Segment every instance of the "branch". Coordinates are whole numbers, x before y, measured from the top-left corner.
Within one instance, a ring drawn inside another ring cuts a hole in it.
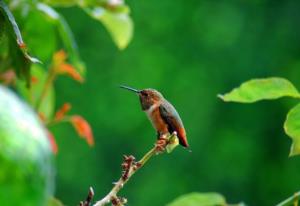
[[[149,159],[155,155],[160,154],[166,151],[169,153],[178,145],[178,140],[176,132],[172,133],[174,134],[169,135],[166,137],[162,136],[156,143],[154,147],[143,156],[139,161],[135,161],[135,157],[131,155],[129,156],[124,155],[124,160],[121,166],[122,166],[122,175],[108,194],[103,198],[95,203],[93,206],[103,206],[109,203],[112,203],[112,205],[117,206],[124,206],[127,202],[126,198],[121,198],[117,196],[118,193],[135,173],[145,165]]]
[[[297,192],[292,196],[278,204],[275,206],[298,206],[298,202],[300,195],[300,191],[298,192]]]

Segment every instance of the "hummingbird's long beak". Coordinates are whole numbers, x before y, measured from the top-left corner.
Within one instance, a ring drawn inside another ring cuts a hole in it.
[[[127,86],[121,85],[118,87],[132,91],[136,93],[140,93],[140,90],[135,89]]]

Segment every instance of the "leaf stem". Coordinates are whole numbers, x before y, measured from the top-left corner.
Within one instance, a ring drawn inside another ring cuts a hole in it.
[[[40,111],[39,110],[43,101],[47,94],[49,89],[53,82],[56,76],[56,72],[54,67],[52,66],[49,71],[48,75],[40,96],[38,98],[36,102],[36,103],[35,107],[36,111]]]
[[[71,117],[70,116],[66,116],[63,118],[58,120],[54,120],[56,119],[46,122],[45,125],[48,127],[50,127],[60,123],[66,122],[70,122],[71,121]]]

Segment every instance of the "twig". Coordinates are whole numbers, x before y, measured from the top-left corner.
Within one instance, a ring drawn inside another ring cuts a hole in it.
[[[122,175],[119,180],[115,183],[115,185],[107,195],[103,198],[94,204],[93,206],[103,206],[111,202],[113,206],[124,206],[124,203],[125,205],[127,201],[125,198],[121,198],[117,196],[117,194],[124,186],[135,173],[146,164],[149,159],[155,155],[163,152],[169,145],[174,144],[178,144],[178,141],[174,143],[173,139],[176,138],[176,133],[172,133],[174,134],[168,136],[167,138],[163,138],[157,141],[157,142],[153,148],[148,152],[137,162],[136,163],[135,159],[132,155],[128,156],[124,155],[124,161],[122,164],[122,168],[123,170]]]
[[[79,205],[80,206],[90,206],[91,204],[91,202],[94,196],[94,192],[92,187],[90,187],[88,195],[85,201],[83,202],[81,201]]]
[[[300,191],[298,192],[297,192],[292,196],[278,204],[275,206],[298,206],[299,196],[300,198]]]
[[[50,69],[45,83],[41,93],[36,102],[35,108],[38,112],[39,110],[41,105],[43,101],[43,100],[46,96],[49,91],[48,91],[50,87],[55,79],[56,75],[56,72],[54,67],[50,67]]]
[[[53,119],[55,120],[46,121],[45,124],[48,128],[49,127],[62,123],[70,122],[71,120],[71,116],[66,116],[58,120]]]

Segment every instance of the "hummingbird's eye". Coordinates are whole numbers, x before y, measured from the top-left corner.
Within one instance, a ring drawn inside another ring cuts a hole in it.
[[[142,94],[142,95],[147,97],[148,95],[148,93],[143,91]]]

